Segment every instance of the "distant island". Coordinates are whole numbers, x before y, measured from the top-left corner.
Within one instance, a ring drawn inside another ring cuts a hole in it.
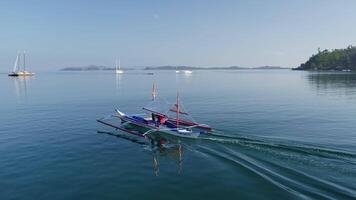
[[[152,70],[237,70],[256,69],[254,70],[263,69],[269,69],[267,70],[274,69],[291,69],[277,66],[264,66],[252,68],[235,66],[225,67],[204,67],[184,66],[154,66],[156,67],[151,66],[149,67],[135,67],[135,69]],[[78,67],[68,67],[60,69],[62,71],[111,71],[116,69],[114,67],[110,67],[93,65],[88,65],[90,66]],[[124,70],[133,70],[133,68],[124,68]]]
[[[90,66],[76,67],[68,67],[60,69],[62,71],[112,71],[116,69],[114,67],[110,67],[94,65],[88,65]],[[122,68],[125,70],[131,70],[133,69],[127,68]]]
[[[289,68],[285,68],[277,66],[264,66],[252,68],[235,66],[225,67],[202,67],[184,66],[158,66],[156,67],[145,67],[144,70],[235,70],[254,69],[291,69]]]
[[[62,71],[90,71],[107,70],[115,70],[115,68],[105,67],[107,66],[88,65],[90,66],[78,67],[68,67],[60,69]]]
[[[327,49],[322,51],[319,49],[317,54],[310,57],[308,61],[302,64],[298,67],[293,69],[294,70],[303,70],[326,71],[356,71],[356,47],[352,46],[348,46],[347,48],[343,49],[337,49],[331,50],[331,51]]]

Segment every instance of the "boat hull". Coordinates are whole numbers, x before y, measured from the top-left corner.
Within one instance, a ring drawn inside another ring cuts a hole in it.
[[[36,74],[29,72],[15,72],[8,74],[8,76],[33,76]]]
[[[126,122],[128,122],[131,126],[131,124],[136,126],[137,127],[145,128],[147,132],[148,131],[150,131],[152,133],[163,134],[167,134],[179,137],[190,138],[198,138],[200,134],[200,132],[188,131],[185,129],[178,129],[174,128],[168,129],[166,127],[162,126],[160,128],[151,126],[151,125],[141,123],[136,121],[130,117],[129,116],[125,116],[125,117],[120,118],[123,123]]]
[[[180,132],[175,130],[169,131],[171,130],[160,130],[156,132],[160,133],[167,134],[179,137],[187,138],[191,138],[195,139],[199,137],[200,133],[198,132],[180,133],[182,132]]]

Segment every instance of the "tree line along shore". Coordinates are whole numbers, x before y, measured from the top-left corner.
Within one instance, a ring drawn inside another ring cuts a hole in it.
[[[328,49],[321,51],[319,48],[317,54],[311,56],[307,61],[296,68],[293,69],[296,70],[301,70],[324,71],[356,71],[356,47],[350,45],[346,48],[342,49],[338,49],[328,50]]]

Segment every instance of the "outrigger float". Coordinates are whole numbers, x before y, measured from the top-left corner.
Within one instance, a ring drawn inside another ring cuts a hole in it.
[[[172,105],[156,98],[157,94],[155,84],[153,84],[152,93],[152,99],[146,106],[142,108],[145,112],[141,114],[137,114],[129,115],[117,109],[115,114],[98,120],[96,121],[110,127],[120,130],[133,135],[145,138],[150,138],[151,135],[156,134],[167,134],[179,137],[188,138],[198,138],[202,134],[209,134],[213,129],[207,125],[195,123],[188,113],[184,111],[183,107],[180,103],[179,99],[179,95],[177,92],[176,102]],[[115,121],[110,123],[110,119]],[[118,120],[121,122],[117,125]]]

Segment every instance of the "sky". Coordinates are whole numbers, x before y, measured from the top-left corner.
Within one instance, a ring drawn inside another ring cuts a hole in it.
[[[296,67],[316,53],[318,48],[325,49],[345,48],[349,45],[356,45],[356,0],[296,0],[292,1],[280,0],[251,0],[239,1],[181,0],[143,1],[129,0],[125,1],[113,0],[88,1],[70,0],[53,1],[29,0],[0,0],[0,71],[11,71],[18,51],[26,50],[28,66],[34,70],[55,70],[65,67],[96,65],[114,66],[116,56],[121,58],[122,67],[176,65],[184,65],[206,67],[219,67],[234,66],[253,67],[269,65],[288,67]]]

